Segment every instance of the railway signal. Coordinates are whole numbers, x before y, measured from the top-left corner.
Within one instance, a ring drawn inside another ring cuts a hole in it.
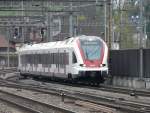
[[[42,27],[40,32],[42,40],[42,42],[45,35],[45,29],[46,28]]]
[[[18,38],[19,34],[19,28],[16,27],[14,30],[13,38],[15,39]]]

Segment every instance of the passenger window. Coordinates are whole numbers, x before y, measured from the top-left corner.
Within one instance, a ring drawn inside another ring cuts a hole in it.
[[[73,51],[72,55],[73,54],[72,62],[75,63],[77,63],[77,59],[75,53]]]

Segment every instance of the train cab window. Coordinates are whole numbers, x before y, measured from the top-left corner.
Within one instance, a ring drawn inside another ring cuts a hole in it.
[[[47,54],[42,54],[42,63],[45,68],[47,65],[47,57],[46,59],[47,55],[46,57]]]
[[[72,61],[73,63],[77,63],[77,59],[75,54],[76,53],[72,52],[72,57],[73,55]]]

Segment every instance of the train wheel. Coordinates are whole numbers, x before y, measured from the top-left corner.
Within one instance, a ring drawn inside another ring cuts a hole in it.
[[[95,86],[99,86],[100,84],[100,82],[96,82],[95,85]]]
[[[68,76],[68,80],[72,80],[72,74],[69,73]]]
[[[27,79],[29,77],[25,74],[20,73],[20,75],[23,79]]]

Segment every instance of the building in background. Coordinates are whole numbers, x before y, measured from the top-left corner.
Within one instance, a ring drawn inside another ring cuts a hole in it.
[[[9,63],[9,66],[14,67],[17,66],[17,58],[15,44],[11,42],[10,42],[2,35],[0,35],[0,68],[3,67],[4,67],[8,66],[8,63]],[[8,58],[9,58],[9,62],[8,62]]]

